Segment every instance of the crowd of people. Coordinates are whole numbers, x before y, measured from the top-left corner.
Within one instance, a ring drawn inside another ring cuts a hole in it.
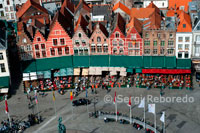
[[[122,76],[116,75],[118,76],[112,76],[108,75],[102,76],[77,76],[59,77],[55,77],[53,80],[49,79],[45,79],[37,81],[37,85],[33,86],[30,82],[30,86],[24,88],[29,89],[34,90],[32,89],[37,89],[43,91],[55,89],[53,90],[59,90],[59,93],[63,94],[65,88],[66,89],[75,89],[79,91],[80,90],[85,90],[85,88],[89,88],[93,89],[103,87],[101,88],[125,87],[129,88],[130,87],[144,88],[148,89],[153,88],[158,88],[163,89],[168,87],[170,89],[181,89],[184,87],[188,88],[186,89],[191,89],[192,87],[191,79],[191,75],[173,75],[145,74],[133,74],[135,75]]]

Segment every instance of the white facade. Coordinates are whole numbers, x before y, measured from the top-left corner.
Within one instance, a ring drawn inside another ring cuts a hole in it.
[[[1,49],[0,47],[0,77],[10,76],[9,75],[8,60],[7,61],[6,49]]]
[[[193,40],[192,53],[192,57],[200,57],[200,32],[193,32]]]
[[[2,4],[2,8],[0,8],[0,9],[0,13],[1,11],[4,12],[0,14],[0,19],[6,19],[7,21],[11,21],[16,20],[16,5],[21,5],[27,1],[28,0],[0,0],[0,7],[1,7]],[[1,15],[2,14],[4,15]]]
[[[153,1],[154,4],[159,8],[168,8],[168,0],[149,0],[144,0],[143,5],[144,9],[145,8],[151,3],[151,1]]]
[[[177,32],[176,35],[176,58],[180,58],[185,59],[191,58],[192,50],[192,33],[183,33]]]

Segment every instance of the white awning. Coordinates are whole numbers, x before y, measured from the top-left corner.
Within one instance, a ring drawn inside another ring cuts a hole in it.
[[[23,77],[23,81],[29,81],[31,79],[28,77]]]
[[[29,73],[23,73],[23,77],[29,77]]]
[[[120,76],[126,76],[127,74],[127,72],[120,72]]]
[[[31,71],[30,76],[36,76],[38,74],[36,72],[32,72]]]
[[[10,89],[6,88],[1,88],[0,91],[0,93],[8,93],[8,90]]]
[[[74,75],[80,75],[80,68],[74,68]]]
[[[109,71],[109,67],[102,67],[102,71]]]
[[[37,76],[31,76],[31,78],[30,76],[31,80],[37,80]]]
[[[97,46],[102,46],[102,44],[97,44]]]
[[[108,46],[108,44],[103,44],[104,46]]]
[[[91,44],[91,46],[95,46],[95,44]]]
[[[82,71],[82,75],[84,76],[89,74],[89,69],[87,68],[83,68]]]

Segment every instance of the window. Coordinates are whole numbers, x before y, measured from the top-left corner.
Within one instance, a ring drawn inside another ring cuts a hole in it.
[[[4,5],[0,4],[0,8],[3,8],[3,6]]]
[[[178,50],[182,50],[182,44],[178,44]]]
[[[171,37],[169,38],[173,38],[173,34],[171,32],[169,36]]]
[[[27,45],[27,49],[25,50],[30,51],[32,50],[32,46],[31,45]]]
[[[82,45],[85,46],[86,46],[86,41],[84,40],[82,40]]]
[[[55,35],[60,35],[60,31],[59,30],[55,30]]]
[[[185,50],[189,50],[189,44],[185,44]]]
[[[56,49],[52,48],[51,48],[50,52],[51,50],[51,55],[54,56],[55,56],[55,50]]]
[[[133,50],[128,50],[128,54],[131,55],[133,55]]]
[[[131,40],[135,40],[136,38],[136,34],[131,34]]]
[[[14,19],[14,13],[11,13],[11,19]]]
[[[78,37],[81,38],[82,36],[82,34],[80,33],[78,33]]]
[[[150,46],[150,41],[148,40],[149,41],[145,41],[144,44],[146,46]]]
[[[40,36],[39,38],[38,36],[37,41],[40,42],[41,40]]]
[[[24,46],[20,46],[20,52],[24,52]]]
[[[108,53],[108,46],[106,45],[103,46],[103,51],[104,53]]]
[[[173,55],[174,54],[174,50],[172,49],[168,49],[168,52],[167,50],[168,55]]]
[[[139,53],[140,51],[139,50],[135,50],[135,55],[141,55]]]
[[[104,42],[106,42],[106,39],[104,39]]]
[[[169,40],[168,42],[168,46],[173,46],[173,41]]]
[[[119,38],[120,36],[118,32],[116,33],[115,34],[115,38]]]
[[[97,52],[100,53],[102,52],[102,47],[103,46],[99,45],[97,47]]]
[[[9,13],[6,13],[6,18],[9,19],[10,19]]]
[[[130,48],[134,47],[132,45],[132,42],[128,42],[128,47]]]
[[[46,51],[42,51],[42,56],[45,57],[46,57]]]
[[[101,38],[99,37],[97,37],[97,42],[101,42]]]
[[[189,42],[190,41],[190,37],[185,37],[185,42]]]
[[[119,40],[119,46],[123,46],[124,43],[123,40]]]
[[[189,55],[186,51],[185,56],[185,58],[188,58]]]
[[[184,10],[184,6],[180,6],[180,10]]]
[[[159,34],[158,32],[157,37],[160,38],[161,36],[160,32]]]
[[[81,47],[79,50],[79,55],[83,55],[83,49]]]
[[[154,40],[153,43],[154,46],[157,46],[157,40]]]
[[[45,49],[45,44],[41,44],[41,49]]]
[[[24,43],[28,43],[27,42],[26,38],[23,38],[22,42]]]
[[[79,46],[79,42],[80,41],[76,40],[75,43],[78,47]]]
[[[149,38],[149,33],[146,33],[145,36],[147,38]]]
[[[0,60],[1,60],[5,59],[3,57],[3,53],[0,53]]]
[[[5,11],[8,12],[8,7],[5,7]]]
[[[119,54],[123,54],[123,48],[120,48],[119,50]]]
[[[39,50],[39,45],[37,44],[35,44],[35,50]]]
[[[84,48],[84,54],[87,55],[88,55],[88,48]]]
[[[58,55],[62,55],[62,48],[58,48]]]
[[[197,30],[200,30],[200,26],[197,26]]]
[[[178,58],[182,58],[182,53],[180,51],[178,54]]]
[[[117,46],[117,41],[115,40],[113,40],[113,46]]]
[[[53,39],[53,45],[57,45],[58,44],[57,39]]]
[[[165,46],[165,41],[161,41],[161,46]]]
[[[40,52],[38,50],[36,53],[36,58],[40,58]]]
[[[183,24],[183,28],[186,28],[186,24]]]
[[[113,54],[117,54],[117,49],[115,48],[113,48]]]
[[[74,49],[74,55],[78,55],[78,49]]]
[[[91,46],[91,52],[94,53],[96,52],[96,47],[95,46]]]
[[[150,54],[150,49],[144,49],[144,54]]]
[[[1,71],[2,72],[6,72],[5,66],[3,62],[1,65],[0,63]]]
[[[4,16],[4,12],[2,11],[0,11],[0,16],[3,17]]]
[[[60,39],[60,44],[63,45],[65,45],[65,39],[63,38]]]
[[[69,47],[65,47],[65,54],[67,54],[68,56],[69,52]]]
[[[183,42],[183,37],[178,37],[178,42]]]
[[[164,55],[165,49],[160,49],[160,54],[163,55]]]
[[[197,35],[196,37],[196,41],[199,42],[200,42],[200,35]]]
[[[153,49],[153,54],[158,54],[157,51],[157,49]]]
[[[10,1],[8,0],[7,1],[7,5],[10,5]]]
[[[139,48],[139,42],[136,42],[135,44],[135,48]]]

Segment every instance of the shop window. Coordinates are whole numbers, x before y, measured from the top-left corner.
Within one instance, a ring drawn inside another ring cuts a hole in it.
[[[55,56],[55,49],[53,48],[51,48],[51,55],[54,56]]]
[[[157,49],[153,49],[153,54],[156,55],[158,54]]]
[[[119,50],[119,54],[123,54],[124,52],[123,53],[123,48],[120,48]]]
[[[188,58],[189,56],[190,55],[186,52],[185,54],[185,58]]]
[[[94,53],[96,52],[96,47],[95,46],[91,46],[91,52]]]
[[[69,52],[69,47],[65,47],[65,54],[67,54],[68,56]]]
[[[5,65],[3,62],[1,65],[0,63],[1,71],[2,72],[6,72]]]
[[[174,50],[172,49],[168,49],[168,52],[167,50],[168,55],[173,55],[174,54]]]
[[[78,49],[74,49],[74,55],[78,55]]]
[[[108,46],[104,45],[103,47],[103,51],[104,53],[108,53]]]
[[[150,49],[144,49],[144,54],[149,55],[150,53]]]
[[[3,53],[0,53],[0,60],[1,60],[5,59],[3,57]]]
[[[40,58],[40,52],[38,50],[36,53],[36,58]]]
[[[182,58],[182,53],[180,51],[178,54],[178,58]]]
[[[58,55],[62,55],[62,48],[58,48]]]
[[[117,54],[117,49],[115,48],[113,48],[113,54]]]
[[[46,51],[42,51],[42,56],[45,57],[46,57]]]
[[[88,55],[88,48],[84,48],[84,54],[87,55]]]
[[[165,49],[160,49],[160,54],[163,55],[164,55]]]
[[[97,51],[98,53],[102,53],[102,46],[100,45],[98,46],[97,47]]]

